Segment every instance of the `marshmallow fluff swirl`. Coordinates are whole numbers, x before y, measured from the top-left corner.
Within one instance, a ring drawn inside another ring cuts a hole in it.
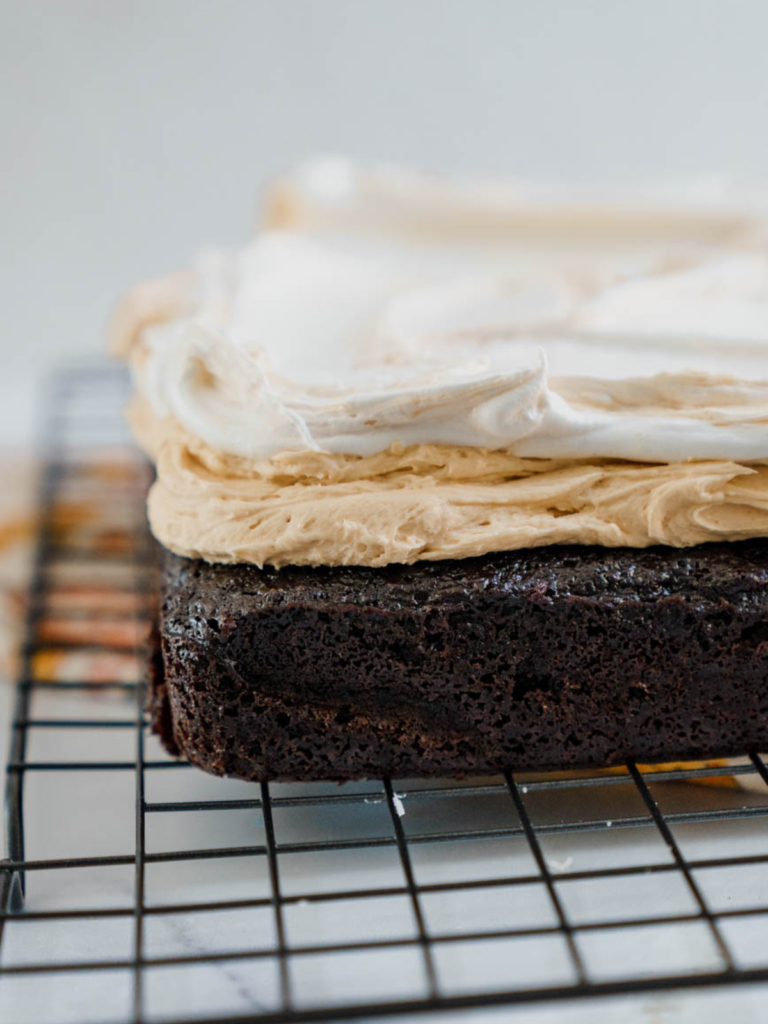
[[[141,286],[124,300],[113,319],[114,346],[131,361],[138,390],[129,413],[139,441],[157,463],[157,478],[149,499],[150,523],[159,541],[178,553],[224,563],[371,565],[462,557],[554,543],[679,546],[768,535],[768,253],[759,203],[745,210],[721,198],[621,204],[492,186],[460,185],[331,161],[311,166],[277,186],[264,230],[241,250],[203,254],[190,270]]]

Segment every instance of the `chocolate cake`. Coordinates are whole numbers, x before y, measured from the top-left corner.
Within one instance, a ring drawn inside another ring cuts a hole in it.
[[[768,747],[768,541],[755,540],[678,549],[559,546],[458,560],[377,568],[258,568],[247,565],[218,565],[167,555],[161,626],[164,671],[154,681],[151,698],[153,725],[169,749],[208,771],[251,779],[350,779],[387,774],[401,777],[608,766],[633,758],[647,761],[735,755]]]

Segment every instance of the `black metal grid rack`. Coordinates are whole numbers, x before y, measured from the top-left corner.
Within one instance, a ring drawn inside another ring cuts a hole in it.
[[[140,645],[153,613],[154,549],[142,522],[148,468],[127,445],[119,424],[128,381],[120,370],[98,366],[58,375],[50,397],[40,507],[40,529],[12,728],[6,792],[7,860],[0,865],[0,1007],[4,986],[34,984],[39,1018],[55,1023],[61,1006],[55,984],[86,978],[110,978],[123,1003],[103,1012],[110,1019],[313,1021],[564,1000],[604,995],[768,981],[768,769],[759,754],[748,754],[739,763],[649,768],[630,763],[621,771],[433,782],[385,779],[360,785],[252,785],[212,779],[164,756],[145,729]],[[76,809],[80,849],[60,851],[69,798]],[[115,809],[105,787],[116,777],[130,782],[130,805]],[[92,893],[112,868],[131,878],[94,900]],[[87,937],[108,923],[124,925],[120,939]],[[104,853],[126,838],[125,815],[131,815],[130,846]],[[60,582],[74,563],[79,591]],[[155,934],[156,925],[183,919],[184,927]],[[45,937],[63,926],[68,937],[53,946]],[[61,802],[63,821],[42,821]],[[176,824],[192,815],[199,824],[191,832]],[[30,821],[43,856],[29,848]],[[217,980],[197,983],[199,972],[215,970]],[[39,939],[24,947],[25,931],[35,928]],[[44,794],[55,779],[62,799]],[[177,970],[177,984],[168,988],[166,972]],[[227,923],[251,914],[240,930]],[[103,756],[126,746],[131,756]],[[192,866],[188,888],[178,880]],[[86,521],[77,518],[85,494]]]

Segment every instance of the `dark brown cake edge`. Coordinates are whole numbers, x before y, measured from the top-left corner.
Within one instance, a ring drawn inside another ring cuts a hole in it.
[[[174,757],[181,757],[181,751],[174,737],[170,700],[165,680],[159,624],[157,620],[153,623],[148,639],[146,660],[147,674],[147,689],[145,709],[150,718],[151,733],[157,735],[165,749]]]
[[[768,668],[768,574],[764,568],[768,543],[675,550],[624,552],[614,558],[603,549],[554,550],[549,560],[541,553],[472,561],[390,571],[259,571],[246,566],[211,566],[168,556],[162,642],[165,671],[156,672],[149,689],[153,727],[168,748],[210,772],[257,780],[350,779],[385,775],[408,776],[489,774],[503,769],[534,770],[607,767],[633,758],[646,762],[733,756],[768,746],[768,696],[762,696]],[[582,632],[601,617],[604,654],[616,658],[610,626],[626,628],[638,611],[650,652],[666,629],[685,650],[685,659],[674,653],[669,665],[687,665],[688,681],[653,681],[665,664],[664,650],[650,658],[648,696],[652,703],[638,718],[636,705],[646,684],[637,669],[606,692],[612,703],[607,709],[583,692],[584,674],[566,656],[563,687],[531,657],[531,637],[526,637],[526,657],[501,677],[484,682],[504,705],[490,736],[476,707],[463,716],[460,691],[478,683],[459,674],[441,684],[440,662],[413,670],[414,655],[395,626],[436,613],[423,587],[438,579],[442,614],[457,595],[457,621],[444,620],[440,643],[458,652],[469,642],[482,657],[483,639],[461,629],[477,610],[465,591],[453,595],[444,582],[457,573],[471,580],[478,569],[502,606],[519,618],[541,623],[544,644],[548,609],[566,610]],[[349,649],[351,629],[362,630],[362,643],[377,648],[379,672],[330,673],[322,640],[343,635]],[[557,594],[556,569],[574,563],[581,588],[599,594]],[[606,582],[606,565],[635,567],[638,562],[636,595],[619,572]],[[402,599],[416,579],[423,608],[402,610]],[[317,673],[302,657],[307,641],[315,645]],[[387,589],[365,607],[359,602],[371,596],[371,580]],[[592,748],[582,751],[580,731],[591,736]],[[332,605],[333,598],[354,599],[352,603]],[[521,580],[520,566],[533,570]],[[536,731],[537,715],[545,729]]]

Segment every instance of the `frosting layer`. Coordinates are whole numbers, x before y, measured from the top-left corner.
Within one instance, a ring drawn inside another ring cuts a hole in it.
[[[602,285],[597,272],[579,279],[570,273],[504,276],[497,268],[471,276],[447,274],[427,259],[417,268],[388,254],[350,255],[340,246],[290,235],[266,234],[239,252],[211,257],[198,266],[192,291],[178,295],[182,314],[142,330],[139,385],[158,416],[170,416],[210,446],[227,454],[263,459],[291,449],[371,456],[395,443],[457,445],[507,450],[526,458],[613,458],[652,462],[719,458],[753,462],[768,456],[768,256],[733,254],[683,270],[653,271]],[[146,296],[140,296],[142,324]]]
[[[157,452],[158,479],[149,497],[151,529],[162,543],[179,554],[221,562],[251,562],[256,564],[369,565],[469,557],[496,551],[558,543],[579,543],[643,547],[657,543],[676,546],[768,535],[768,467],[749,467],[724,460],[666,465],[647,465],[601,461],[535,460],[479,448],[426,445],[407,448],[398,445],[368,458],[309,452],[285,453],[260,463],[223,455],[155,419],[145,405],[135,404],[132,415],[138,436],[163,437]]]
[[[160,541],[181,554],[261,564],[367,564],[461,557],[526,546],[566,542],[614,545],[685,544],[768,535],[768,372],[768,256],[764,255],[762,214],[731,205],[574,202],[492,186],[460,187],[407,176],[364,176],[349,166],[319,166],[280,186],[270,208],[271,229],[236,252],[208,253],[189,271],[140,288],[123,304],[113,325],[114,344],[131,359],[140,395],[132,416],[138,436],[157,461],[158,479],[150,498],[151,524]]]
[[[562,255],[571,241],[582,256],[610,244],[613,251],[636,252],[644,245],[674,247],[679,251],[732,244],[762,235],[768,200],[764,191],[732,188],[726,181],[709,178],[693,183],[637,188],[613,188],[436,175],[390,165],[367,164],[332,155],[307,161],[279,180],[269,192],[265,215],[266,227],[374,234],[379,237],[438,238],[441,242],[473,239],[525,241],[527,259],[556,245]]]

